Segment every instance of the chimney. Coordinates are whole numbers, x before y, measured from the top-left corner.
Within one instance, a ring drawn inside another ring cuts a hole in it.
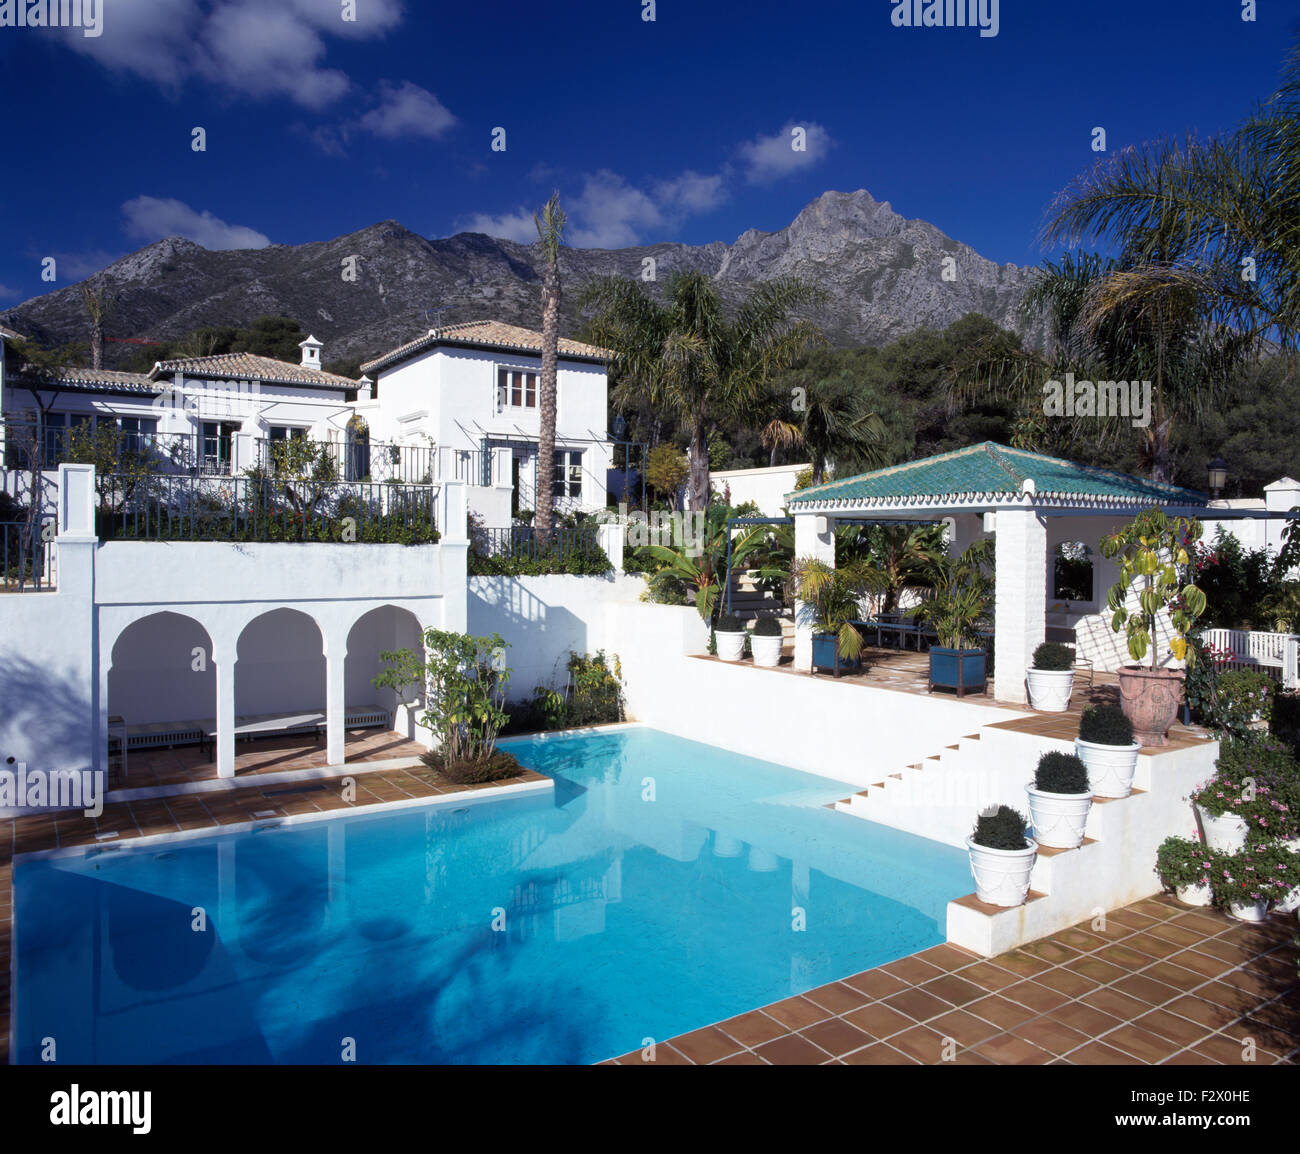
[[[357,400],[368,400],[372,399],[373,393],[373,381],[367,375],[363,375],[358,379],[357,388]]]
[[[321,369],[320,353],[323,346],[315,337],[310,335],[298,345],[302,351],[301,367],[317,370]]]

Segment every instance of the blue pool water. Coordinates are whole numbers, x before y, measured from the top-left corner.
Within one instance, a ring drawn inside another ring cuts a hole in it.
[[[946,902],[971,888],[965,852],[822,808],[845,793],[845,785],[646,728],[504,741],[522,763],[555,779],[554,794],[347,817],[270,830],[26,862],[16,869],[16,1054],[21,1062],[38,1062],[43,1038],[54,1038],[60,1063],[230,1062],[337,1063],[352,1053],[358,1062],[554,1063],[599,1061],[826,983],[941,941]]]

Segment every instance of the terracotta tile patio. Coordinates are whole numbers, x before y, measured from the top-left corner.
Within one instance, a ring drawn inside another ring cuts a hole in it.
[[[957,947],[943,945],[656,1045],[653,1064],[638,1050],[605,1063],[621,1065],[678,1064],[1149,1064],[1292,1065],[1300,1061],[1300,953],[1295,915],[1276,915],[1260,925],[1246,925],[1214,911],[1186,909],[1169,896],[1158,896],[1111,913],[1100,928],[1088,922],[987,961]]]
[[[114,771],[110,789],[134,789],[219,779],[211,751],[198,744],[132,750],[128,753],[126,778]],[[299,735],[236,742],[235,777],[328,767],[325,744],[306,735]],[[345,731],[345,763],[361,763],[401,758],[419,758],[425,748],[394,731],[366,728]]]
[[[839,680],[842,684],[857,685],[949,700],[958,700],[952,692],[941,689],[928,693],[928,653],[867,645],[862,651],[863,669],[856,673],[843,672]],[[1096,671],[1089,682],[1088,671],[1077,671],[1069,709],[1061,713],[1037,713],[996,723],[1001,728],[1071,740],[1077,735],[1080,716],[1084,709],[1093,704],[1119,704],[1118,679],[1112,672]],[[1197,726],[1184,726],[1179,720],[1169,730],[1169,744],[1161,750],[1182,748],[1208,740],[1207,731]],[[796,670],[788,652],[777,667],[760,667],[746,660],[739,665],[761,675],[771,674],[834,680],[833,674],[824,672],[814,675]],[[989,694],[969,693],[962,700],[975,704],[1024,713],[1029,713],[1029,706],[999,701],[992,696],[991,681]],[[720,661],[716,656],[694,655],[695,660]]]

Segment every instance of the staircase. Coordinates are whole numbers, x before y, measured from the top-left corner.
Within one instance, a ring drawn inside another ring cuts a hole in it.
[[[784,645],[794,647],[795,624],[782,602],[771,593],[758,588],[756,578],[752,573],[744,571],[733,571],[730,576],[730,594],[731,612],[742,620],[753,621],[760,617],[780,615]]]
[[[1218,745],[1208,741],[1199,747],[1145,752],[1139,757],[1131,795],[1123,799],[1093,798],[1082,845],[1072,851],[1040,847],[1031,877],[1029,901],[1022,907],[1004,908],[983,905],[971,894],[948,904],[948,941],[991,956],[1159,891],[1153,868],[1156,846],[1169,834],[1186,834],[1194,821],[1185,796],[1212,771]],[[1025,788],[1042,753],[1051,750],[1073,751],[1073,742],[1005,728],[994,722],[921,760],[884,774],[863,790],[827,807],[963,849],[980,809],[1003,802],[1030,816]]]

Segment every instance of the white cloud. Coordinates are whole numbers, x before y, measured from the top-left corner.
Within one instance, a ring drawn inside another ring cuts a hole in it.
[[[708,212],[725,202],[729,195],[724,186],[724,177],[722,173],[707,176],[688,169],[675,179],[659,183],[655,188],[655,196],[666,210],[689,214]]]
[[[823,160],[834,143],[826,129],[816,122],[791,122],[771,136],[760,136],[740,146],[739,153],[745,168],[746,178],[753,183],[767,183],[795,173],[805,171]],[[802,129],[803,150],[796,149],[796,129]]]
[[[270,244],[269,237],[247,226],[230,225],[206,211],[198,212],[177,199],[163,199],[142,195],[124,203],[121,208],[126,218],[125,231],[130,237],[149,243],[173,235],[185,237],[208,249],[221,250],[262,248]]]
[[[324,66],[328,38],[357,39],[383,35],[400,21],[403,9],[399,0],[356,0],[356,21],[343,21],[340,0],[214,0],[103,0],[102,35],[88,39],[77,29],[51,30],[63,43],[113,71],[135,73],[174,93],[189,76],[198,76],[217,87],[247,97],[285,96],[306,108],[321,109],[347,91],[351,84],[345,72]]]
[[[537,232],[532,212],[522,207],[515,212],[496,215],[478,213],[466,219],[461,227],[461,231],[483,233],[493,237],[515,241],[525,244],[531,244],[537,240]]]
[[[381,103],[359,118],[358,127],[383,138],[413,137],[440,138],[456,123],[456,118],[434,95],[423,88],[408,81],[396,86],[386,81],[380,84]]]
[[[20,290],[12,288],[6,285],[0,283],[0,299],[17,297],[21,295]]]
[[[629,184],[624,178],[608,170],[601,170],[585,177],[582,192],[569,209],[570,216],[578,223],[565,238],[576,247],[615,248],[637,244],[646,229],[661,226],[664,217],[650,196]]]
[[[106,250],[87,250],[78,252],[54,252],[41,255],[49,255],[55,258],[59,285],[69,280],[80,281],[106,268],[127,253],[121,252],[110,252]]]

